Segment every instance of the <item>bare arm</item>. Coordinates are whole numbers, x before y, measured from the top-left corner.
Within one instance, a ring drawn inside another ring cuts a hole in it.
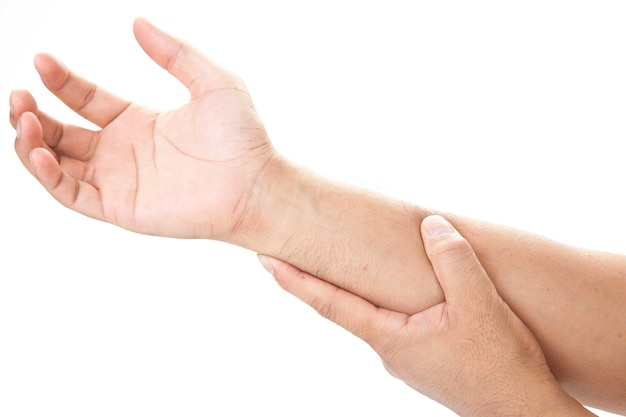
[[[462,416],[590,416],[594,415],[565,393],[549,369],[542,351],[536,339],[499,295],[467,242],[446,220],[439,216],[429,216],[422,223],[422,237],[427,254],[447,300],[413,315],[401,313],[375,306],[362,298],[303,272],[292,266],[274,258],[259,256],[261,263],[274,276],[281,287],[308,304],[326,318],[333,321],[367,342],[379,355],[390,374],[402,380],[415,390],[444,405]]]
[[[93,131],[62,123],[39,109],[33,97],[23,91],[12,93],[10,122],[18,131],[15,149],[24,165],[60,203],[83,214],[144,234],[222,240],[285,260],[303,270],[389,309],[409,313],[420,311],[444,299],[419,237],[419,223],[432,211],[398,202],[366,191],[328,181],[285,161],[274,151],[243,82],[191,48],[140,19],[135,26],[137,40],[151,58],[188,88],[191,101],[177,109],[160,113],[121,99],[71,72],[53,57],[41,54],[35,62],[44,84],[63,102],[101,129]],[[537,337],[556,376],[570,394],[589,405],[622,412],[626,409],[626,277],[626,258],[571,248],[514,230],[452,217],[454,225],[470,242],[503,297]]]
[[[626,408],[626,257],[572,247],[527,233],[487,224],[475,225],[464,219],[457,219],[456,224],[468,236],[501,295],[537,337],[553,371],[565,389],[585,404],[624,414]]]
[[[402,203],[347,186],[330,182],[279,160],[267,174],[258,191],[248,221],[244,222],[237,242],[254,250],[286,260],[302,269],[361,296],[380,306],[414,314],[443,301],[443,295],[419,238],[419,225],[422,219],[435,211]],[[585,404],[621,413],[626,412],[626,257],[576,248],[514,229],[448,215],[456,227],[470,242],[501,295],[538,338],[551,369],[569,393]]]

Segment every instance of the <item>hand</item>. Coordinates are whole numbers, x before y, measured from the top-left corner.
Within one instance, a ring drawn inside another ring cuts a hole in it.
[[[335,322],[370,344],[381,357],[387,370],[415,389],[464,416],[539,415],[592,415],[562,390],[549,370],[538,342],[498,294],[467,241],[445,220],[438,216],[426,217],[422,224],[422,235],[426,251],[445,294],[446,301],[420,313],[409,315],[380,308],[353,294],[305,273],[280,260],[260,255],[260,260],[283,288],[314,308],[321,315]]]
[[[255,185],[265,168],[273,160],[273,150],[247,90],[239,79],[209,61],[188,45],[169,36],[144,20],[138,19],[134,26],[135,35],[140,45],[153,60],[186,86],[191,94],[190,102],[173,111],[157,112],[121,99],[73,73],[52,56],[43,54],[36,57],[35,65],[45,86],[74,111],[102,129],[94,131],[62,123],[39,110],[33,97],[27,91],[14,91],[11,97],[11,122],[18,132],[14,148],[24,165],[60,203],[83,214],[141,233],[178,237],[201,237],[228,240],[243,220]]]

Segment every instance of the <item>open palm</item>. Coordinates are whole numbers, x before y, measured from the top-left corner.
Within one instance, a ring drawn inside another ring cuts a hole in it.
[[[86,215],[142,233],[180,237],[205,237],[223,239],[235,228],[245,212],[252,189],[264,168],[272,160],[272,148],[246,88],[240,80],[209,61],[188,45],[165,34],[144,20],[135,21],[135,34],[140,44],[149,56],[184,84],[192,94],[189,103],[173,111],[159,113],[121,99],[74,74],[50,55],[38,55],[35,64],[45,85],[60,99],[79,114],[99,126],[102,130],[94,131],[61,123],[39,110],[32,96],[25,91],[15,91],[11,98],[11,122],[18,130],[16,152],[24,164],[60,203]]]

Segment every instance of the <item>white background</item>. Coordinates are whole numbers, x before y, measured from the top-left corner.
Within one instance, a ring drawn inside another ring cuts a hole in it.
[[[8,121],[8,93],[17,87],[31,90],[44,110],[64,120],[90,126],[72,115],[42,86],[31,62],[35,52],[46,51],[59,56],[75,71],[122,96],[162,110],[177,106],[187,99],[186,90],[148,59],[132,36],[132,20],[141,14],[237,73],[246,81],[276,148],[291,159],[323,175],[419,204],[526,229],[570,244],[626,254],[623,142],[626,136],[626,7],[622,1],[523,1],[373,2],[199,1],[39,2],[1,0],[0,7],[0,138],[0,416],[235,416],[265,414],[279,416],[414,415],[454,415],[386,374],[375,354],[363,343],[286,294],[258,264],[254,253],[217,242],[176,240],[136,235],[76,214],[59,206],[22,167],[12,151],[14,134]]]

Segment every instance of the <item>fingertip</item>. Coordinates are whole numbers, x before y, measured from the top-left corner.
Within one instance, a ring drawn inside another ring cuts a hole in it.
[[[14,96],[15,91],[14,90],[10,92],[9,97],[9,104],[10,114],[9,114],[12,125],[13,124],[15,120],[14,113],[13,94]]]
[[[42,132],[40,124],[33,113],[25,112],[22,114],[18,114],[15,122],[16,136],[14,143],[14,149],[17,155],[25,167],[33,174],[32,164],[29,158],[29,154],[33,149],[42,145]]]
[[[136,40],[142,49],[160,66],[167,69],[172,55],[175,55],[177,51],[180,47],[174,38],[167,34],[143,17],[137,17],[133,25],[133,29]]]
[[[16,122],[15,124],[16,136],[16,141],[20,141],[19,140],[21,136],[22,126],[22,122],[23,118],[21,117],[19,117]],[[11,111],[11,118],[13,118],[13,115]]]
[[[286,286],[285,281],[290,275],[284,272],[284,267],[279,260],[270,256],[265,255],[261,254],[257,254],[257,258],[263,267],[275,280],[283,289],[287,289],[287,284]]]
[[[441,246],[441,243],[451,238],[460,236],[456,230],[449,221],[440,215],[429,215],[422,220],[420,230],[425,250],[432,263],[433,252],[437,246]]]
[[[33,62],[36,69],[41,72],[42,69],[44,69],[49,66],[51,61],[55,59],[51,54],[43,52],[38,52],[40,53],[36,53],[33,59]]]
[[[136,36],[141,33],[151,29],[154,29],[155,27],[148,19],[143,16],[140,16],[136,17],[133,23],[133,31],[135,35]]]
[[[439,215],[430,215],[423,219],[421,227],[422,234],[432,238],[440,238],[455,234],[457,233],[452,224],[443,217]]]
[[[52,189],[59,181],[60,169],[58,163],[52,154],[44,148],[40,147],[36,147],[30,151],[29,156],[31,167],[35,176],[42,184],[48,190]]]
[[[261,254],[258,254],[257,257],[262,265],[274,278],[280,286],[290,292],[289,288],[291,288],[290,282],[295,278],[304,276],[304,273],[293,265],[273,257]]]
[[[147,23],[147,19],[143,16],[138,16],[134,19],[133,26],[136,27]]]
[[[29,159],[33,165],[33,167],[40,166],[44,162],[47,157],[48,151],[47,152],[44,148],[38,147],[34,147],[29,153]]]
[[[42,154],[43,148],[34,148],[28,153],[28,157],[32,171],[33,175],[41,182],[40,176],[39,174],[40,168],[39,168],[42,164],[43,159],[45,158],[45,154]]]
[[[67,68],[64,65],[60,60],[51,54],[41,52],[43,53],[37,53],[34,58],[34,64],[44,84],[50,89],[54,91],[62,86],[66,79]]]
[[[25,111],[19,115],[16,124],[16,140],[24,146],[32,148],[41,146],[43,139],[43,130],[40,121],[34,113],[30,111]]]
[[[37,113],[37,106],[36,102],[32,96],[28,91],[24,90],[17,89],[12,91],[9,98],[10,116],[10,120],[13,127],[17,128],[18,121],[23,113],[28,112]]]
[[[275,269],[273,261],[273,258],[270,257],[265,255],[259,254],[257,254],[257,257],[261,264],[267,272],[274,276],[275,272]]]
[[[464,304],[466,299],[475,300],[481,293],[478,289],[490,284],[490,280],[485,272],[470,243],[455,229],[453,225],[441,216],[434,215],[426,218],[422,224],[422,231],[426,253],[447,301]]]

